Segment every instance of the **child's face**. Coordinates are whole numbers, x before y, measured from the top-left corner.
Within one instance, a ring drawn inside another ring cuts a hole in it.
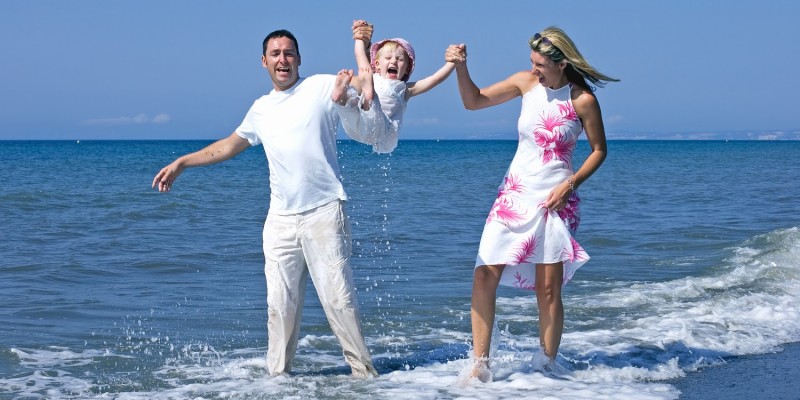
[[[409,59],[407,54],[403,48],[397,45],[394,49],[384,48],[380,49],[376,58],[375,63],[377,72],[385,79],[399,80],[403,78],[405,75],[409,65]]]

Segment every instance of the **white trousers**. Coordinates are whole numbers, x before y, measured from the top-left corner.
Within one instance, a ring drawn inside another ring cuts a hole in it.
[[[338,200],[302,213],[291,215],[268,214],[263,231],[268,312],[268,336],[267,367],[272,376],[290,372],[297,346],[307,278],[311,276],[323,308],[333,332],[342,345],[344,356],[356,377],[377,376],[362,333],[357,301],[350,263],[351,247],[350,225],[342,201]]]

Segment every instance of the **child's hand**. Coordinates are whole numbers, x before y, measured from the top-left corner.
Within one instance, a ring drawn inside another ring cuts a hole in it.
[[[458,63],[462,63],[466,62],[467,55],[466,48],[466,44],[460,44],[456,45],[451,45],[447,48],[445,56],[445,61],[448,62]]]

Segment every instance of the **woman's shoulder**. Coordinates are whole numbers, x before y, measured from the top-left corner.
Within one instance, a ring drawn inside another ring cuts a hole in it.
[[[571,92],[570,96],[573,103],[578,102],[595,102],[597,101],[594,93],[590,90],[586,88],[576,84],[572,84]]]
[[[516,87],[519,91],[519,95],[523,96],[530,91],[539,84],[539,78],[530,71],[520,71],[508,77],[505,82]]]
[[[595,95],[592,91],[579,85],[573,84],[571,91],[571,101],[579,116],[592,109],[599,107],[599,104]]]
[[[525,71],[520,71],[510,76],[507,81],[513,84],[518,87],[521,93],[526,93],[535,87],[538,83],[538,77],[529,70],[523,70]]]

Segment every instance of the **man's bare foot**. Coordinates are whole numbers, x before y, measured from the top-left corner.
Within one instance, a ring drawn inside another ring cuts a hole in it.
[[[362,96],[363,98],[362,109],[366,111],[371,108],[372,102],[374,95],[373,81],[372,70],[368,68],[359,68],[358,77],[359,81],[361,85]]]
[[[344,70],[339,71],[336,78],[334,89],[332,93],[331,98],[334,102],[340,105],[345,105],[348,99],[347,96],[347,88],[353,76],[353,70],[342,69]]]

